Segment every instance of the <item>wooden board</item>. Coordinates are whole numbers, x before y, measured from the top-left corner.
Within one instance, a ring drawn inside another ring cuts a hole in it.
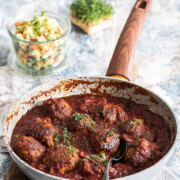
[[[16,166],[17,165],[13,162],[9,167],[6,172],[3,178],[3,180],[31,180]]]

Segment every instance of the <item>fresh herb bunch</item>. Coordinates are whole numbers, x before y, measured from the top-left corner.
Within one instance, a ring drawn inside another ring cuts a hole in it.
[[[71,9],[72,15],[79,19],[80,19],[85,22],[89,24],[92,24],[97,22],[103,18],[107,18],[111,16],[114,13],[113,8],[110,4],[108,4],[102,0],[75,0],[75,2],[71,4]]]

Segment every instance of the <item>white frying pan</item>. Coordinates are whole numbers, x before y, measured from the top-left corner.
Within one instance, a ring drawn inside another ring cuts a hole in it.
[[[38,87],[28,93],[16,101],[9,111],[4,122],[4,138],[11,156],[20,169],[31,179],[36,180],[55,180],[64,179],[43,172],[32,167],[17,156],[10,146],[10,142],[13,130],[16,124],[25,113],[34,106],[42,103],[42,101],[52,98],[83,94],[87,93],[108,95],[130,99],[139,104],[147,105],[149,110],[163,117],[167,125],[170,129],[171,133],[170,141],[171,147],[165,156],[154,165],[142,171],[119,179],[126,180],[147,180],[152,178],[157,171],[163,167],[173,151],[177,135],[177,121],[173,113],[166,102],[150,91],[126,80],[131,80],[131,73],[136,45],[145,20],[145,18],[150,7],[151,0],[137,0],[133,8],[117,44],[106,75],[112,77],[76,77],[58,80]]]

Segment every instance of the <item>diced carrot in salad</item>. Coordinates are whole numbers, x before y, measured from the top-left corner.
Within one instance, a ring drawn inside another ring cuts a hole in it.
[[[15,24],[16,26],[20,26],[23,25],[24,22],[22,21],[17,22]]]

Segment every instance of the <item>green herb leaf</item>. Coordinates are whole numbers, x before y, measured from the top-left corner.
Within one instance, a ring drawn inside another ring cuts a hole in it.
[[[16,31],[20,31],[18,32],[23,33],[23,31],[22,27],[18,27],[20,26],[16,27]]]
[[[57,147],[63,147],[65,145],[61,144],[58,144]]]
[[[138,131],[136,134],[137,137],[140,137],[141,135]]]
[[[113,131],[109,130],[107,133],[108,135],[113,136]]]
[[[16,138],[19,138],[20,135],[15,135]]]
[[[100,154],[98,155],[100,158],[101,162],[105,162],[105,153]]]
[[[70,145],[70,141],[68,140],[64,140],[64,142],[68,145]]]
[[[91,158],[96,161],[97,161],[99,157],[95,155],[92,155]]]
[[[75,151],[75,150],[74,146],[69,146],[69,149],[71,152],[72,155]]]
[[[95,23],[103,18],[105,18],[109,17],[114,13],[113,9],[111,5],[106,3],[105,1],[101,0],[75,0],[73,4],[72,2],[70,9],[71,8],[72,15],[85,22],[89,24],[91,24]]]
[[[82,119],[82,115],[79,113],[76,113],[72,114],[72,116],[76,121],[80,121]]]
[[[46,12],[45,10],[41,12],[41,16],[45,16],[47,12],[47,10]]]
[[[54,141],[57,142],[59,142],[60,138],[60,135],[57,133],[55,133],[54,137]]]
[[[88,155],[86,155],[86,159],[91,160],[90,156]]]
[[[66,138],[69,139],[70,139],[70,134],[67,128],[68,127],[63,127],[63,130],[64,132],[63,136],[66,140]]]
[[[90,118],[89,119],[89,120],[93,126],[96,126],[96,122],[94,121]]]
[[[26,26],[30,25],[30,22],[26,21],[22,24],[24,25],[28,25]]]
[[[123,112],[122,112],[120,113],[120,117],[122,117],[126,114]]]
[[[136,122],[134,121],[130,121],[130,124],[128,125],[132,126],[136,124]]]
[[[38,24],[39,21],[37,16],[33,16],[33,20],[32,18],[31,22],[33,25]]]

